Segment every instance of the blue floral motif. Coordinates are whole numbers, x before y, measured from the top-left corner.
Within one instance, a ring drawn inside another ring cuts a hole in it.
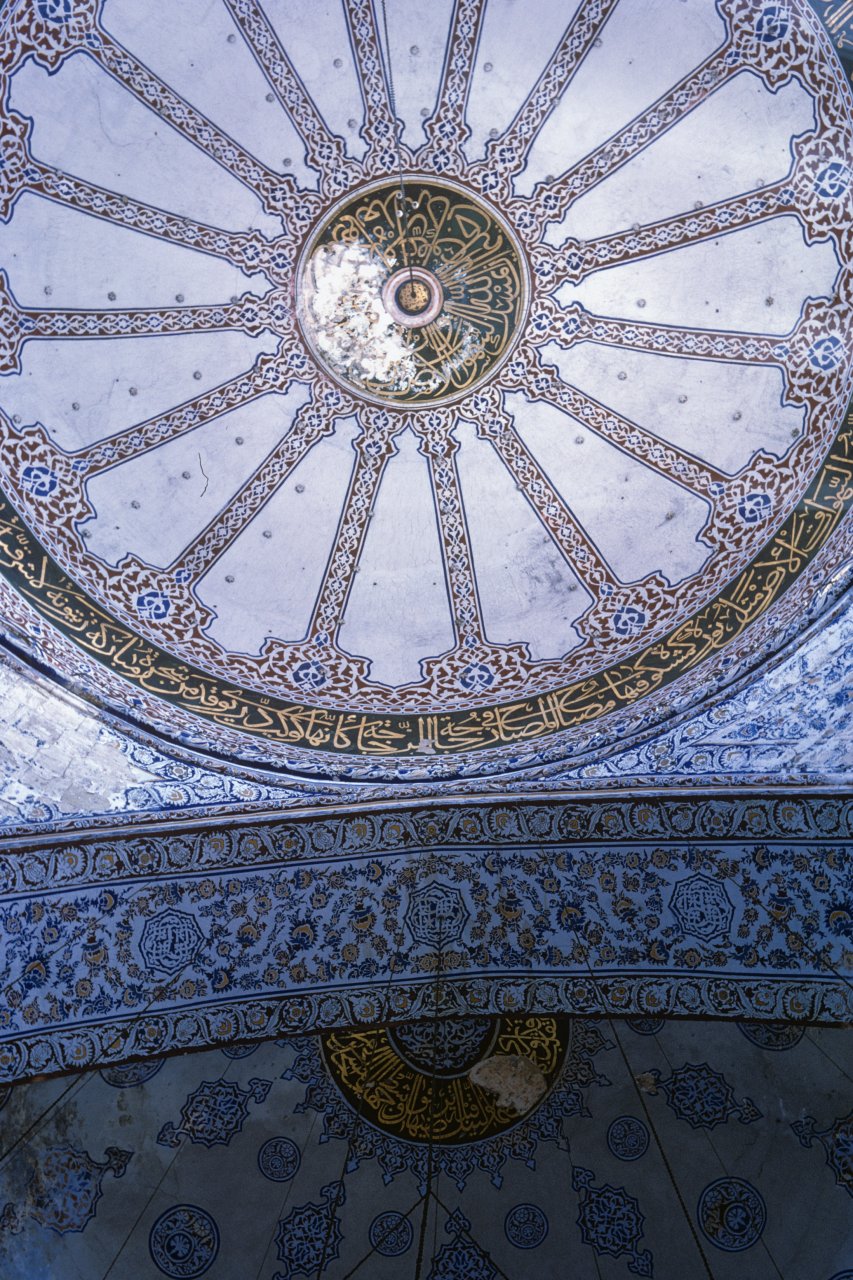
[[[494,1023],[488,1019],[464,1018],[434,1018],[417,1022],[403,1023],[389,1028],[389,1039],[400,1056],[420,1071],[432,1072],[436,1063],[440,1064],[440,1074],[444,1076],[463,1073],[484,1056],[495,1033]]]
[[[612,1122],[607,1133],[607,1143],[610,1150],[616,1157],[624,1161],[633,1161],[643,1156],[648,1148],[649,1136],[646,1126],[636,1117],[622,1115]]]
[[[225,1080],[205,1081],[188,1097],[181,1111],[181,1122],[177,1127],[170,1122],[163,1126],[156,1141],[161,1145],[178,1146],[182,1135],[209,1148],[217,1144],[228,1145],[235,1134],[241,1131],[248,1114],[249,1101],[264,1102],[271,1086],[271,1081],[253,1078],[248,1083],[248,1089],[244,1090],[234,1082]]]
[[[477,692],[488,688],[494,683],[495,675],[491,667],[481,662],[474,662],[469,664],[460,672],[459,683],[461,687],[470,692]]]
[[[138,615],[142,618],[152,621],[161,621],[170,613],[171,603],[168,595],[162,592],[151,590],[138,595],[135,602]]]
[[[300,1166],[301,1158],[299,1150],[295,1143],[286,1137],[273,1137],[263,1144],[258,1153],[258,1166],[262,1174],[271,1181],[281,1182],[288,1181],[294,1177]]]
[[[737,510],[740,517],[745,524],[756,524],[769,517],[773,506],[771,497],[766,492],[752,491],[744,496],[738,503]]]
[[[444,1244],[435,1257],[427,1280],[458,1280],[461,1276],[468,1280],[496,1280],[498,1273],[485,1254],[470,1236],[470,1221],[457,1209],[445,1222],[445,1231],[455,1238],[450,1243]]]
[[[144,1084],[160,1071],[164,1064],[164,1058],[150,1058],[142,1061],[126,1063],[102,1068],[99,1073],[104,1081],[109,1085],[115,1088],[125,1088],[138,1086]]]
[[[612,621],[613,630],[619,636],[635,636],[641,633],[646,624],[647,618],[644,611],[634,606],[623,606],[615,612]]]
[[[749,1248],[757,1242],[763,1232],[766,1221],[766,1208],[762,1197],[748,1182],[737,1178],[722,1178],[708,1185],[701,1195],[697,1210],[699,1225],[707,1239],[719,1249],[730,1252],[738,1252]]]
[[[662,1029],[665,1024],[665,1019],[662,1017],[651,1016],[649,1017],[643,1017],[626,1019],[626,1023],[631,1030],[640,1035],[646,1036],[657,1035]]]
[[[544,1212],[537,1206],[525,1203],[517,1205],[506,1214],[504,1226],[506,1237],[518,1249],[530,1249],[538,1247],[548,1235],[548,1221]]]
[[[41,1225],[61,1234],[83,1231],[95,1214],[97,1204],[102,1195],[102,1183],[106,1172],[112,1172],[116,1178],[123,1176],[133,1153],[114,1147],[107,1148],[104,1162],[95,1161],[89,1154],[66,1143],[47,1151],[29,1178],[27,1200],[30,1215]]]
[[[283,1270],[275,1273],[274,1280],[288,1280],[297,1275],[316,1276],[338,1257],[342,1234],[336,1211],[345,1201],[345,1191],[342,1182],[334,1182],[321,1189],[323,1204],[310,1202],[294,1208],[287,1217],[279,1222],[275,1238],[278,1260],[285,1264]]]
[[[844,898],[831,902],[827,907],[824,914],[825,921],[828,932],[835,937],[842,937],[848,939],[853,939],[853,898]]]
[[[807,353],[807,357],[814,368],[823,372],[830,372],[839,365],[844,355],[844,345],[839,337],[835,335],[826,335],[813,343]]]
[[[831,199],[840,198],[847,190],[850,184],[851,174],[851,167],[841,161],[833,161],[828,164],[818,173],[813,184],[815,193],[824,198]]]
[[[595,1174],[590,1170],[575,1166],[572,1176],[573,1187],[579,1194],[579,1212],[577,1220],[584,1243],[593,1247],[598,1254],[606,1253],[616,1257],[626,1254],[630,1257],[628,1269],[637,1275],[649,1277],[653,1275],[653,1257],[649,1250],[640,1250],[638,1246],[643,1233],[644,1216],[640,1211],[638,1202],[622,1188],[615,1188],[608,1184],[598,1187],[593,1186]]]
[[[54,471],[48,467],[40,465],[27,465],[21,470],[20,480],[23,487],[31,494],[36,497],[46,497],[56,489],[58,484],[58,479]]]
[[[817,1131],[815,1117],[807,1116],[791,1125],[802,1146],[811,1147],[814,1137],[819,1140],[825,1151],[827,1165],[832,1169],[837,1185],[845,1189],[853,1197],[853,1110],[845,1117],[835,1120],[828,1129]]]
[[[668,1080],[661,1080],[659,1070],[648,1073],[655,1078],[657,1087],[664,1092],[669,1106],[677,1116],[695,1129],[702,1128],[709,1129],[727,1121],[734,1114],[742,1124],[749,1124],[761,1118],[762,1114],[747,1097],[740,1104],[735,1100],[733,1091],[723,1075],[711,1069],[707,1063],[687,1064],[673,1071]]]
[[[404,918],[415,941],[433,947],[459,941],[470,916],[460,891],[457,888],[438,882],[416,889],[411,896]]]
[[[149,1237],[149,1253],[154,1263],[161,1272],[174,1280],[193,1280],[208,1270],[217,1257],[220,1241],[218,1227],[209,1212],[190,1204],[175,1205],[162,1214],[153,1225]]]
[[[146,922],[141,935],[139,949],[149,969],[162,971],[170,975],[178,972],[194,961],[204,940],[204,936],[194,915],[168,908]]]
[[[256,1052],[259,1047],[259,1043],[248,1044],[225,1046],[221,1049],[222,1054],[231,1060],[236,1060],[245,1058]]]
[[[787,7],[783,4],[771,4],[766,6],[756,21],[755,32],[757,38],[764,43],[771,43],[784,39],[789,29],[790,19]]]
[[[46,21],[56,24],[64,24],[70,21],[73,14],[73,0],[37,0],[36,6],[41,17]]]
[[[327,672],[323,664],[315,659],[311,659],[298,664],[292,671],[293,678],[297,685],[304,690],[315,690],[320,688],[327,682]]]
[[[413,1229],[409,1219],[397,1211],[386,1211],[376,1216],[369,1227],[369,1240],[373,1249],[382,1256],[389,1257],[399,1256],[406,1252],[411,1245],[413,1237]]]

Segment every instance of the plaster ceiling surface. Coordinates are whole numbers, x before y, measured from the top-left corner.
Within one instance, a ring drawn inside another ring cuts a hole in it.
[[[372,779],[496,772],[562,756],[591,733],[612,741],[683,709],[754,664],[837,578],[849,553],[850,476],[843,435],[851,380],[851,90],[825,30],[805,0],[643,0],[553,4],[482,0],[388,6],[388,43],[370,0],[320,4],[250,0],[21,0],[4,11],[0,254],[3,612],[38,644],[42,663],[140,724],[193,747],[294,772]],[[397,111],[404,193],[398,194]]]
[[[674,1023],[651,1017],[606,1022],[549,1016],[462,1020],[437,1025],[442,1060],[435,1086],[435,1141],[431,1149],[424,1132],[435,1034],[431,1022],[384,1029],[282,1039],[101,1068],[73,1080],[43,1080],[0,1092],[5,1132],[18,1144],[0,1174],[0,1254],[5,1280],[105,1277],[291,1280],[296,1277],[463,1280],[657,1277],[661,1279],[842,1280],[849,1277],[851,1214],[848,1150],[853,1119],[844,1067],[850,1029],[755,1024]],[[548,1095],[525,1115],[513,1115],[467,1078],[471,1066],[490,1047],[523,1055],[545,1073]],[[367,1078],[381,1070],[385,1090]]]

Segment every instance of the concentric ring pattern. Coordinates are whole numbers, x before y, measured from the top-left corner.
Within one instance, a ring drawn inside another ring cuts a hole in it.
[[[333,251],[330,216],[383,196],[393,239],[398,158],[377,13],[370,0],[318,7],[305,0],[20,0],[6,12],[2,35],[3,112],[0,175],[0,365],[3,611],[38,639],[46,662],[155,729],[229,755],[319,771],[434,774],[525,763],[631,714],[649,720],[670,688],[698,687],[747,661],[774,608],[801,609],[811,565],[836,558],[851,482],[843,434],[851,367],[851,92],[826,35],[806,0],[571,0],[462,0],[387,6],[402,159],[419,244],[440,244],[442,191],[462,208],[441,255],[417,261],[447,307],[422,331],[371,308],[408,251],[401,223],[396,254],[353,231],[367,302],[307,340],[304,262],[316,244]],[[429,339],[435,392],[377,394],[374,321],[402,361]]]

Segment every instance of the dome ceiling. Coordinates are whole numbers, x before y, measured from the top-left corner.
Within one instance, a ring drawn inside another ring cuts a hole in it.
[[[661,717],[751,664],[842,561],[850,475],[842,433],[850,393],[853,100],[828,38],[805,0],[518,3],[480,0],[388,7],[392,85],[383,71],[384,34],[369,0],[319,6],[301,1],[25,0],[4,17],[0,262],[4,610],[39,640],[45,660],[143,724],[217,753],[294,769],[375,777],[497,770],[560,754],[592,731],[621,735]]]

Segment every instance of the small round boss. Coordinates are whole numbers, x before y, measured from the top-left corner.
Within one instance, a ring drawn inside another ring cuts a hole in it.
[[[381,296],[384,307],[395,322],[409,328],[420,328],[432,323],[441,312],[444,302],[444,291],[438,278],[427,269],[414,266],[405,266],[394,272],[384,283]]]

